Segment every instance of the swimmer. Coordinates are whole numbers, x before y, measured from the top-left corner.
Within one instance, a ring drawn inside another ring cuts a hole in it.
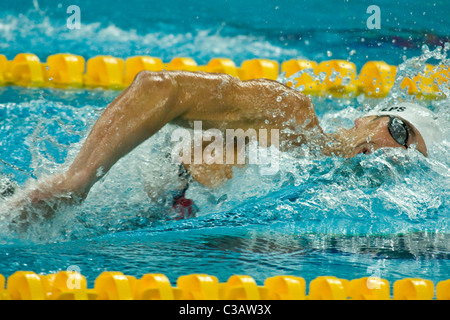
[[[76,157],[67,171],[38,181],[35,186],[26,190],[16,205],[27,205],[44,211],[50,217],[61,203],[65,205],[77,203],[85,199],[93,185],[102,177],[98,175],[100,169],[105,175],[117,161],[169,123],[187,127],[195,120],[202,121],[203,129],[214,128],[223,129],[268,129],[280,129],[280,145],[297,146],[312,142],[327,156],[336,156],[350,158],[362,153],[367,154],[381,148],[408,148],[415,146],[416,150],[427,156],[429,147],[441,138],[432,112],[415,104],[405,103],[376,111],[356,120],[354,128],[341,130],[331,134],[324,133],[320,125],[311,100],[305,95],[278,82],[264,79],[242,81],[229,75],[178,71],[148,72],[143,70],[135,78],[132,84],[117,97],[104,111],[94,125]],[[206,186],[214,188],[232,177],[232,165],[226,164],[184,164],[191,178]]]

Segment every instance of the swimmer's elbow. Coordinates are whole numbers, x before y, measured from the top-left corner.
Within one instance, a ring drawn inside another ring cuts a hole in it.
[[[134,105],[139,107],[138,109],[140,113],[149,111],[152,116],[152,118],[156,111],[161,111],[162,120],[169,122],[173,118],[178,116],[184,112],[183,106],[180,102],[184,101],[180,95],[181,89],[180,78],[177,72],[163,72],[141,71],[136,76],[131,86],[131,95],[135,101]]]
[[[138,73],[135,78],[132,85],[136,87],[140,88],[145,92],[152,92],[156,91],[167,94],[175,92],[178,85],[176,75],[168,72],[155,72],[144,70]]]

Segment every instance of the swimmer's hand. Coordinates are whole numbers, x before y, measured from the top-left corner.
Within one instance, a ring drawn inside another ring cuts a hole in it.
[[[30,223],[41,221],[51,218],[56,214],[56,212],[65,206],[80,203],[85,197],[80,188],[70,179],[66,173],[50,176],[40,180],[17,192],[9,199],[8,204],[9,210],[8,214],[12,224],[21,230],[25,229]]]

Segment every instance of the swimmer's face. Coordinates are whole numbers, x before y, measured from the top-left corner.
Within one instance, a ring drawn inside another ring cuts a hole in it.
[[[360,153],[369,154],[378,149],[383,148],[401,148],[405,149],[415,144],[417,150],[426,156],[427,156],[427,151],[425,143],[419,132],[409,123],[403,119],[399,118],[401,126],[397,123],[394,122],[398,130],[392,130],[392,124],[389,116],[368,116],[355,120],[355,127],[349,131],[353,136],[349,137],[352,150],[350,150],[349,157],[353,157]],[[403,142],[399,138],[404,137],[404,145],[400,144]]]

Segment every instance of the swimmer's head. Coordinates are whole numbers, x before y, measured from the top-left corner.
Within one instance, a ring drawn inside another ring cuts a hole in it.
[[[355,128],[352,129],[352,149],[349,155],[351,157],[361,153],[370,153],[380,148],[399,147],[406,149],[414,145],[418,151],[427,156],[431,146],[442,141],[442,135],[437,116],[433,112],[428,109],[412,103],[400,103],[393,106],[379,108],[372,111],[365,116],[355,120]]]

